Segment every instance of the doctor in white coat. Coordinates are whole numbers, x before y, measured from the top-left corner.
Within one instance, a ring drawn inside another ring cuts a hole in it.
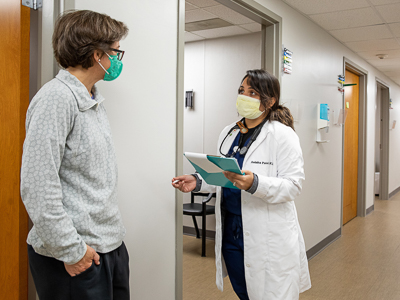
[[[245,176],[225,171],[225,175],[237,189],[224,188],[208,185],[199,174],[178,176],[172,179],[172,185],[183,192],[197,191],[217,193],[216,206],[216,232],[215,245],[216,267],[216,283],[219,289],[223,291],[223,278],[228,274],[233,288],[240,299],[263,300],[291,300],[299,298],[299,293],[303,292],[311,287],[304,241],[298,220],[294,199],[300,194],[304,177],[302,153],[298,137],[293,129],[293,119],[288,109],[279,105],[280,93],[279,81],[272,75],[263,70],[249,70],[242,81],[236,104],[239,114],[244,118],[239,122],[229,125],[221,132],[218,143],[218,151],[220,155],[236,158]]]

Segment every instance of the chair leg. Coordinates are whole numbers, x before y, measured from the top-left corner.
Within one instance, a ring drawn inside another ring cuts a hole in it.
[[[206,215],[207,214],[203,213],[202,220],[202,257],[206,257]]]
[[[200,238],[200,234],[196,219],[196,217],[194,216],[192,216],[193,221],[195,228],[196,234],[196,238]]]

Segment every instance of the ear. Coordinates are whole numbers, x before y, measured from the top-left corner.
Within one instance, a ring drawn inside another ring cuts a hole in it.
[[[271,103],[269,107],[270,108],[274,107],[273,106],[276,102],[276,98],[274,97],[271,98]]]
[[[102,57],[104,53],[103,52],[99,50],[95,50],[93,54],[93,58],[95,62],[101,61],[100,60]]]

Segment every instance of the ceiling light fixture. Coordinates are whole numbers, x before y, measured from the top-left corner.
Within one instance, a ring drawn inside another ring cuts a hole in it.
[[[376,56],[380,59],[384,59],[388,57],[388,55],[386,54],[377,54]]]

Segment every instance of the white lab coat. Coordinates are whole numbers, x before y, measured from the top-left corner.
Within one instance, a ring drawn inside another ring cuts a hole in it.
[[[303,236],[298,221],[294,200],[301,190],[304,178],[303,159],[298,136],[291,128],[276,121],[266,121],[259,135],[248,151],[244,159],[242,169],[251,171],[257,174],[259,179],[259,184],[255,194],[241,191],[244,250],[245,277],[248,294],[251,300],[291,300],[299,298],[299,294],[310,288],[311,284]],[[215,245],[216,267],[216,282],[218,289],[223,290],[223,279],[227,274],[221,251],[222,242],[221,205],[221,187],[210,186],[202,179],[201,192],[216,192],[216,232]],[[240,130],[235,130],[227,137],[222,146],[222,153],[227,153]],[[234,124],[230,124],[221,132],[218,143],[218,153],[222,141]]]

